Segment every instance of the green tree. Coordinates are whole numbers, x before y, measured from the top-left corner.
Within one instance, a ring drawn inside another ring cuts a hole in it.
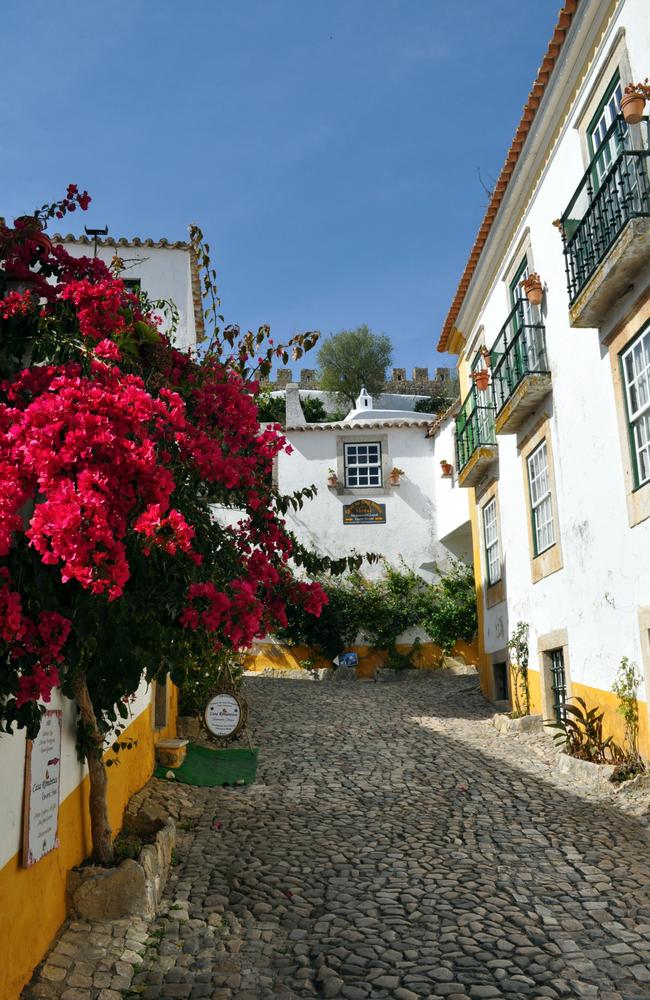
[[[353,406],[363,386],[372,395],[380,392],[384,385],[387,367],[392,363],[392,345],[389,338],[383,334],[374,334],[365,324],[353,330],[344,330],[331,336],[323,342],[318,352],[321,388],[327,391],[340,393]]]

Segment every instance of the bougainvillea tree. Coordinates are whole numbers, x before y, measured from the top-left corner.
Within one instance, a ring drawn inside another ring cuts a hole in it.
[[[222,329],[209,250],[197,229],[193,234],[212,333],[202,359],[177,351],[147,301],[127,291],[118,274],[98,259],[72,257],[43,234],[48,220],[88,206],[89,196],[71,184],[64,199],[0,229],[0,728],[24,727],[33,736],[54,687],[78,703],[79,747],[90,769],[93,857],[107,863],[113,854],[106,804],[107,774],[102,754],[142,679],[171,678],[182,684],[184,662],[210,647],[244,649],[254,638],[285,624],[287,604],[298,604],[317,616],[326,598],[319,585],[297,577],[296,566],[322,570],[328,563],[301,549],[285,527],[282,514],[311,495],[310,488],[282,498],[272,483],[272,459],[288,446],[277,428],[259,426],[256,402],[258,376],[267,373],[274,357],[298,356],[315,342],[316,334],[299,335],[282,348],[273,345],[267,328],[243,335],[234,327]],[[240,512],[227,527],[214,517],[214,505]]]

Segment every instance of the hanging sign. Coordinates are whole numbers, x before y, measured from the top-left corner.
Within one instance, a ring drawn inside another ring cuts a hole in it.
[[[60,789],[62,711],[50,710],[43,715],[39,732],[35,740],[27,740],[23,810],[23,865],[27,867],[34,864],[47,854],[59,846],[58,837],[58,821]]]
[[[221,692],[212,696],[205,709],[204,718],[206,728],[211,735],[222,738],[236,735],[243,724],[245,716],[245,705],[240,697],[231,692]]]
[[[377,503],[371,500],[365,499],[360,499],[348,505],[343,505],[343,524],[373,524],[386,523],[386,505]]]

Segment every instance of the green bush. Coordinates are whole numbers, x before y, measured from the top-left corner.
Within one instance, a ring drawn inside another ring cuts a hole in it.
[[[354,572],[342,579],[320,579],[329,599],[319,618],[308,615],[299,607],[288,608],[288,626],[276,634],[279,639],[289,644],[305,644],[332,659],[355,642],[357,635],[372,648],[389,652],[389,665],[399,668],[410,664],[418,644],[406,657],[396,649],[397,638],[409,627],[422,628],[445,653],[450,653],[458,640],[472,641],[477,631],[475,592],[472,572],[460,562],[434,584],[425,583],[413,570],[386,566],[383,578],[371,581]]]

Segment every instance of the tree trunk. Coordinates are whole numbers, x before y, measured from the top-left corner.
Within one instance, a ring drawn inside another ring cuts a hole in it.
[[[90,793],[89,806],[91,824],[92,860],[100,864],[112,864],[113,856],[112,833],[108,816],[107,797],[108,778],[103,758],[103,737],[100,731],[88,689],[85,672],[74,681],[74,693],[89,744],[86,750],[86,758],[89,770]]]

